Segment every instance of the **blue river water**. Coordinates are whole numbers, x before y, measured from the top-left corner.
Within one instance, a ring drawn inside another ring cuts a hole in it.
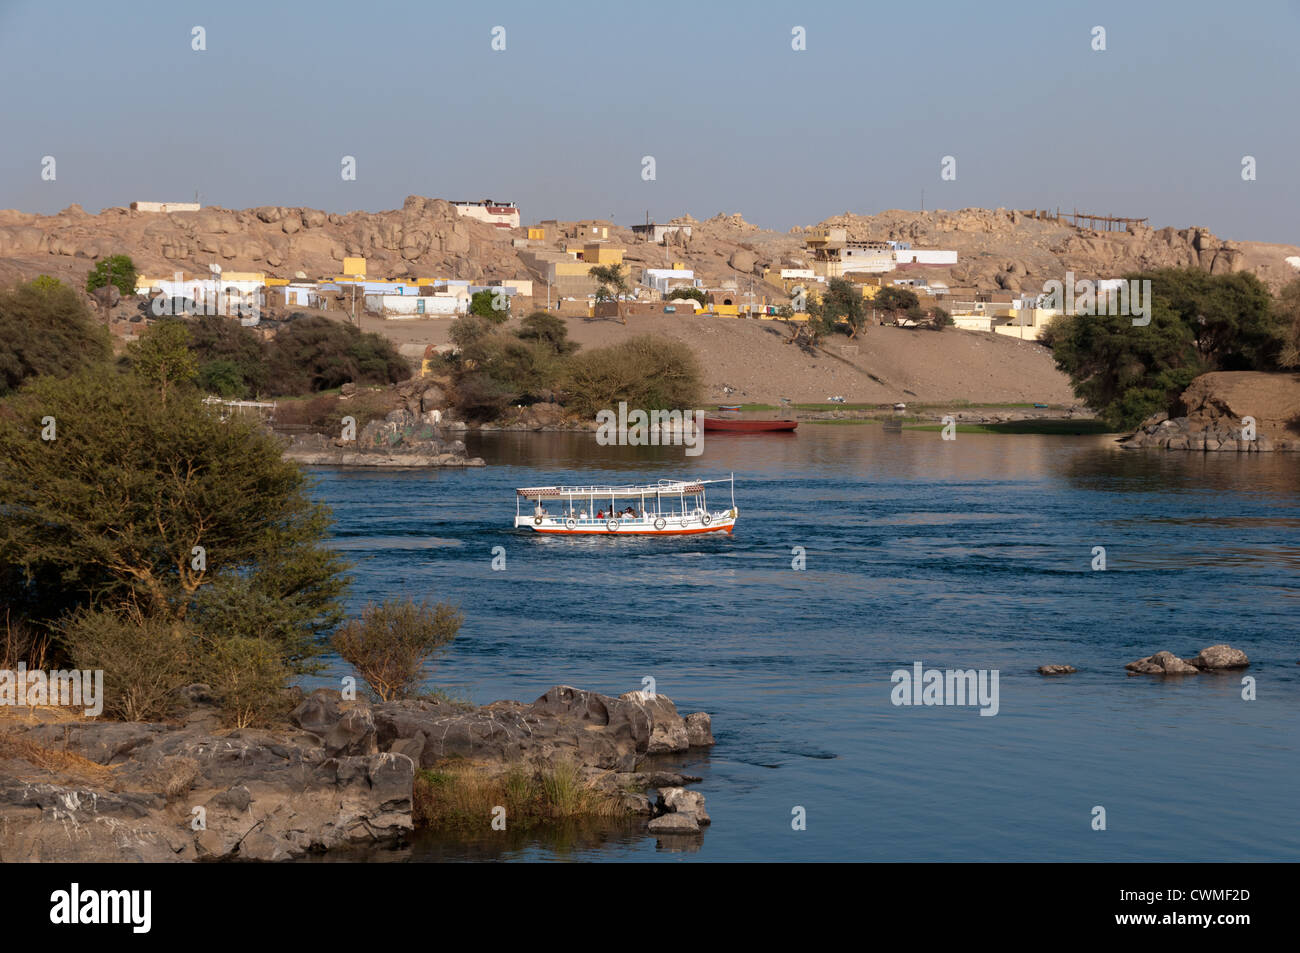
[[[430,837],[417,841],[407,859],[1065,861],[1247,861],[1300,859],[1300,595],[1300,457],[1119,451],[1106,437],[887,433],[878,425],[829,426],[804,423],[794,435],[708,435],[702,455],[688,458],[680,447],[600,447],[591,434],[471,434],[466,442],[490,466],[473,470],[375,472],[314,469],[315,495],[335,509],[337,546],[354,562],[351,608],[395,595],[459,603],[467,619],[460,635],[434,667],[430,684],[480,704],[504,697],[530,701],[556,683],[619,694],[651,678],[683,711],[710,711],[717,745],[670,764],[698,776],[713,822],[693,850],[668,850],[634,827],[471,842]],[[552,538],[511,529],[515,487],[552,483],[651,482],[668,476],[725,477],[734,471],[740,514],[735,533],[662,539]],[[997,671],[1000,705],[991,718],[972,706],[895,706],[890,674],[919,662],[928,668]],[[1249,653],[1248,671],[1170,679],[1127,676],[1123,664],[1165,648],[1185,658],[1222,641]],[[1047,679],[1034,671],[1041,663],[1071,663],[1079,673]],[[491,569],[496,546],[506,549],[505,571]],[[1254,679],[1255,700],[1244,699],[1243,675]],[[1098,546],[1105,549],[1106,570],[1092,569]],[[794,569],[795,547],[803,547],[805,569]],[[348,672],[336,658],[328,675]]]

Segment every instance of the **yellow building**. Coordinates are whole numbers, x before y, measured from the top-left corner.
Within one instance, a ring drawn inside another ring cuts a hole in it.
[[[602,242],[590,242],[585,244],[582,249],[582,260],[590,266],[595,265],[622,265],[625,248],[609,245]]]
[[[367,263],[365,258],[357,257],[345,257],[343,261],[343,266],[342,270],[344,274],[350,277],[365,277]]]

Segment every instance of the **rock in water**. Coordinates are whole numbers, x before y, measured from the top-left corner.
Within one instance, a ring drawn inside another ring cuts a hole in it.
[[[1226,644],[1217,644],[1203,649],[1194,659],[1190,660],[1190,664],[1201,670],[1224,670],[1245,668],[1249,666],[1249,659],[1245,653]]]
[[[1177,675],[1198,674],[1200,670],[1193,665],[1179,658],[1169,651],[1161,651],[1151,656],[1129,663],[1124,667],[1132,674]]]
[[[1037,670],[1039,674],[1046,676],[1055,676],[1075,673],[1078,670],[1072,666],[1064,664],[1048,664],[1040,666]]]
[[[687,715],[685,719],[689,747],[705,747],[714,745],[715,741],[711,732],[711,716],[703,711]]]
[[[648,822],[647,829],[650,833],[659,834],[699,834],[701,831],[698,823],[693,815],[682,813],[669,813],[652,819]]]
[[[653,754],[686,751],[690,746],[686,722],[678,713],[673,701],[666,695],[636,690],[619,695],[620,700],[638,705],[646,712],[651,724],[651,730],[648,753]]]

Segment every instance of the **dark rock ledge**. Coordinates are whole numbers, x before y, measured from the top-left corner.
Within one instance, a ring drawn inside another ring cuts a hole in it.
[[[617,698],[559,685],[530,704],[502,700],[478,709],[424,700],[370,704],[343,700],[337,690],[320,689],[305,698],[291,714],[292,727],[272,730],[219,730],[212,708],[196,707],[184,723],[173,725],[100,721],[28,723],[12,718],[0,729],[0,862],[260,860],[277,861],[340,848],[397,845],[411,829],[414,772],[459,756],[489,771],[520,763],[541,769],[562,759],[578,766],[585,782],[621,797],[628,814],[650,817],[650,832],[695,835],[709,822],[702,795],[682,787],[699,779],[662,771],[636,771],[646,756],[713,744],[709,715],[699,713],[682,718],[669,698],[631,692]]]

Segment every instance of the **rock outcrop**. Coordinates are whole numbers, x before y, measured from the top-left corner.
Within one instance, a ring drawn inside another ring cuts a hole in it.
[[[1300,451],[1300,373],[1212,372],[1197,377],[1180,397],[1186,414],[1171,419],[1167,413],[1159,413],[1146,419],[1136,432],[1120,445],[1126,449],[1155,448],[1204,452],[1243,452]]]
[[[685,722],[667,696],[618,698],[565,686],[554,687],[530,704],[503,700],[481,708],[429,701],[372,703],[344,700],[338,690],[320,689],[303,698],[290,715],[290,728],[220,731],[201,685],[183,694],[195,707],[186,723],[174,725],[99,721],[17,724],[0,734],[0,861],[149,862],[208,860],[288,860],[335,848],[395,845],[411,828],[414,773],[448,758],[462,758],[489,771],[520,763],[541,769],[563,761],[577,766],[585,783],[620,799],[628,814],[650,817],[656,833],[696,833],[710,822],[702,795],[683,786],[701,779],[663,771],[636,771],[650,750],[682,752],[691,744]],[[698,744],[713,743],[694,715]]]
[[[1245,652],[1224,644],[1218,644],[1204,649],[1194,658],[1187,661],[1165,650],[1127,664],[1125,668],[1133,675],[1147,674],[1158,675],[1193,675],[1205,671],[1231,670],[1249,667],[1249,660]]]

